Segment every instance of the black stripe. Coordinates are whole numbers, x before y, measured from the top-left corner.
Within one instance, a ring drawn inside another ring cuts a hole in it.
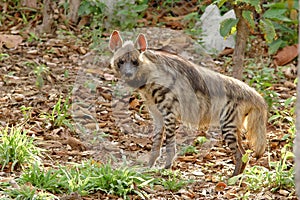
[[[227,116],[229,117],[221,121],[221,127],[223,127],[229,124],[233,123],[233,122],[235,118],[235,114],[231,114],[233,115]]]
[[[224,117],[222,118],[226,120],[228,117],[232,115],[232,114],[235,110],[235,108],[231,106],[232,107],[228,108],[226,113]]]
[[[156,103],[154,104],[159,104],[163,102],[164,101],[164,97],[158,96],[160,97],[159,101],[158,98],[155,98],[154,102]]]
[[[157,88],[156,88],[152,90],[152,97],[154,97],[157,92],[163,88],[162,86]]]
[[[226,135],[225,135],[224,139],[225,141],[229,140],[235,142],[237,141],[235,136],[232,134],[228,134]],[[229,142],[228,141],[228,143],[229,143]]]
[[[229,104],[231,103],[231,101],[227,101],[226,105],[222,108],[220,115],[221,118],[222,116],[224,113],[224,112]]]
[[[169,93],[170,92],[170,88],[166,87],[163,87],[165,88],[161,90],[160,95],[165,96],[165,94]]]

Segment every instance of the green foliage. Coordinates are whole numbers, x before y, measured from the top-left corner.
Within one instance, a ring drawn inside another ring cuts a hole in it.
[[[250,168],[246,168],[244,173],[229,179],[228,182],[229,185],[233,185],[239,182],[240,185],[243,181],[247,184],[248,190],[253,191],[257,191],[262,189],[260,188],[265,188],[273,192],[274,192],[280,189],[291,189],[295,187],[294,178],[295,171],[294,170],[294,166],[288,163],[288,160],[293,158],[294,156],[292,152],[288,150],[290,147],[289,145],[285,145],[281,152],[281,159],[278,161],[270,162],[270,169],[260,166],[254,166]]]
[[[184,16],[183,21],[183,22],[187,24],[185,31],[186,33],[190,35],[200,44],[202,44],[203,43],[202,38],[202,29],[199,27],[194,25],[196,25],[196,24],[200,19],[199,13],[197,12],[193,12]]]
[[[8,57],[9,59],[9,55],[5,53],[0,53],[0,61],[3,61],[7,59]]]
[[[279,48],[289,45],[297,43],[298,39],[298,33],[297,28],[299,23],[298,18],[299,6],[297,2],[292,0],[287,0],[276,2],[262,4],[266,12],[262,13],[262,9],[259,0],[215,0],[219,7],[223,7],[226,2],[229,3],[233,6],[239,6],[239,9],[243,9],[242,16],[247,22],[252,31],[259,31],[263,34],[266,41],[269,46],[269,54],[273,54],[277,52]],[[220,33],[224,38],[233,33],[231,30],[237,25],[233,19],[227,19],[220,23]],[[248,8],[250,7],[254,8],[255,12],[262,16],[257,24],[253,16],[254,11]]]
[[[22,175],[20,179],[20,183],[23,184],[30,183],[36,188],[48,191],[52,193],[61,193],[62,191],[63,185],[62,187],[63,182],[60,179],[60,171],[58,170],[51,169],[47,170],[39,165],[38,163],[35,163],[26,170]]]
[[[195,141],[195,145],[202,145],[206,142],[208,142],[208,139],[207,138],[203,136],[198,136],[200,137],[197,137]]]
[[[1,126],[0,135],[0,157],[1,171],[6,167],[10,167],[12,171],[21,166],[27,165],[40,160],[39,156],[40,154],[40,149],[35,146],[33,142],[34,142],[34,138],[26,136],[26,131],[21,126],[8,128],[8,126],[4,128]]]
[[[192,182],[192,180],[188,180],[182,179],[180,172],[181,171],[163,170],[161,173],[162,177],[164,177],[165,178],[161,179],[161,185],[166,189],[175,192],[179,190],[183,187],[187,185],[188,183]]]
[[[131,169],[124,167],[118,169],[114,169],[109,165],[104,165],[98,170],[94,172],[95,176],[92,180],[93,186],[94,189],[103,191],[110,194],[115,194],[122,197],[126,199],[127,195],[136,193],[134,194],[142,195],[142,191],[138,189],[141,185],[147,185],[148,182],[154,180],[154,179],[137,172]]]
[[[6,193],[10,198],[18,200],[44,200],[46,199],[56,200],[60,199],[56,196],[47,192],[39,191],[35,188],[27,185],[22,185],[20,188],[16,189],[9,189],[5,191],[5,195]]]
[[[69,112],[69,109],[71,105],[69,101],[69,96],[66,97],[65,101],[62,102],[62,98],[61,95],[57,102],[54,106],[51,112],[52,113],[45,113],[41,115],[41,117],[46,119],[54,128],[57,127],[65,126],[73,130],[73,126],[71,122],[71,116]]]
[[[28,42],[39,41],[40,41],[40,39],[34,32],[30,32],[29,35],[29,37],[27,39]]]
[[[278,104],[279,102],[279,94],[272,89],[273,83],[277,83],[278,77],[280,75],[279,73],[275,73],[275,69],[267,66],[263,66],[262,68],[258,70],[257,66],[254,61],[253,66],[249,65],[245,70],[248,74],[248,78],[245,79],[250,80],[248,84],[256,89],[265,99],[270,108],[271,107]]]
[[[284,99],[280,98],[280,94],[274,90],[274,85],[278,84],[282,84],[281,80],[285,80],[283,73],[283,67],[278,67],[276,72],[274,68],[270,68],[269,66],[265,65],[263,67],[257,68],[257,64],[251,62],[251,64],[247,66],[245,70],[247,73],[247,80],[249,80],[248,84],[253,87],[263,96],[266,101],[268,105],[270,110],[271,116],[268,121],[274,125],[278,126],[287,125],[291,127],[295,124],[295,105],[296,97],[292,95],[289,99]]]
[[[272,110],[272,116],[267,120],[275,125],[279,125],[283,123],[287,124],[291,126],[295,124],[295,107],[296,97],[293,96],[285,100],[283,100],[278,104],[277,105],[277,109]]]
[[[103,31],[114,29],[118,29],[123,30],[130,29],[138,27],[138,20],[142,18],[144,13],[148,6],[147,3],[149,1],[141,0],[137,0],[133,2],[131,0],[117,1],[113,2],[113,9],[108,8],[104,3],[98,0],[83,0],[81,3],[78,14],[81,16],[91,16],[91,23],[90,25],[93,31],[88,30],[86,33],[87,37],[91,37],[95,46],[99,46],[102,40],[100,38],[102,35]]]
[[[246,19],[252,30],[256,29],[255,28],[255,24],[253,14],[254,13],[248,10],[243,10],[242,13],[243,18]]]
[[[30,186],[25,185],[20,188],[18,189],[7,190],[6,193],[8,195],[12,198],[18,200],[29,200],[34,199],[36,191],[36,190],[30,187]]]
[[[196,154],[200,151],[198,150],[197,149],[195,146],[188,145],[190,146],[186,146],[181,149],[180,155],[185,155]]]
[[[259,24],[260,28],[263,32],[265,36],[265,39],[267,43],[271,43],[274,39],[276,35],[275,29],[272,23],[269,19],[263,19],[265,20],[261,19]]]
[[[78,10],[78,15],[81,16],[90,15],[94,15],[96,16],[100,14],[103,14],[107,8],[104,2],[102,2],[98,0],[83,0],[82,2],[81,0],[80,6]]]
[[[50,193],[48,192],[59,194],[76,192],[82,195],[86,195],[99,191],[119,196],[125,199],[129,199],[128,196],[132,194],[136,194],[143,199],[148,198],[146,193],[142,189],[144,186],[153,187],[154,184],[159,184],[168,190],[173,191],[177,191],[192,181],[183,179],[179,171],[165,170],[160,171],[158,175],[156,171],[155,174],[159,177],[154,178],[152,172],[139,172],[134,168],[130,168],[124,167],[114,168],[109,164],[101,164],[92,160],[88,161],[84,161],[80,164],[74,164],[67,166],[60,166],[56,169],[47,169],[37,164],[35,164],[23,172],[23,173],[17,181],[21,184],[29,183],[32,185],[30,188],[24,187],[17,189],[10,189],[5,192],[11,197],[15,199],[18,195],[20,199],[32,199],[33,196],[38,197],[43,193],[45,195]]]
[[[146,193],[139,189],[155,181],[155,179],[146,174],[140,173],[133,169],[122,167],[115,169],[109,164],[102,165],[93,161],[86,161],[79,164],[75,164],[71,166],[61,166],[57,169],[49,169],[47,170],[38,165],[34,165],[23,173],[19,180],[20,183],[31,183],[34,187],[44,191],[55,193],[69,193],[76,192],[82,195],[86,195],[91,192],[99,191],[99,190],[109,194],[113,194],[128,199],[128,194],[136,194],[145,199]]]
[[[232,30],[235,26],[236,28],[237,22],[238,24],[239,19],[229,18],[224,20],[223,20],[220,25],[220,33],[222,37],[225,37],[231,34],[232,34]]]

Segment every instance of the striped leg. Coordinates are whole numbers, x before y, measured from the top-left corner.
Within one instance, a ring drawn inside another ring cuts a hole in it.
[[[167,155],[165,168],[167,169],[171,168],[176,154],[176,137],[175,133],[176,125],[176,119],[174,114],[170,112],[167,116],[164,117],[165,128],[166,140],[166,151]]]
[[[234,171],[233,176],[235,176],[243,172],[244,169],[246,165],[247,164],[242,162],[242,157],[245,152],[242,146],[241,145],[241,140],[240,135],[237,124],[238,119],[237,118],[238,115],[236,109],[236,105],[229,102],[228,102],[226,106],[223,109],[221,113],[220,123],[221,125],[221,130],[223,138],[226,144],[231,150],[234,155],[235,161],[235,167]]]
[[[153,143],[151,151],[151,153],[148,165],[149,167],[153,167],[161,152],[161,148],[163,140],[164,130],[163,118],[161,114],[158,110],[155,105],[153,105],[149,107],[149,109],[153,118],[155,128],[154,126],[154,128]]]
[[[163,117],[163,121],[165,129],[166,141],[166,151],[167,155],[165,168],[168,169],[172,167],[173,162],[176,155],[176,138],[175,134],[176,124],[176,108],[178,108],[178,101],[171,93],[170,96],[165,96],[164,101],[157,105]]]

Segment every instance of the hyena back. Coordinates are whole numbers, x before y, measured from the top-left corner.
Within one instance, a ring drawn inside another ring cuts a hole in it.
[[[199,66],[179,56],[171,54],[166,52],[147,50],[147,42],[144,35],[140,34],[134,44],[131,40],[123,43],[122,39],[118,31],[114,31],[111,35],[109,43],[109,47],[114,54],[111,60],[111,64],[113,68],[129,86],[137,89],[144,98],[154,121],[154,126],[153,145],[149,162],[149,166],[152,167],[159,156],[164,136],[166,139],[166,146],[167,158],[165,168],[171,168],[176,154],[176,145],[175,136],[176,122],[178,119],[186,124],[198,127],[208,127],[208,133],[216,130],[221,131],[223,138],[225,142],[234,154],[236,164],[233,176],[242,173],[246,165],[242,160],[242,156],[245,152],[241,144],[241,135],[244,128],[244,122],[247,121],[246,133],[246,137],[250,142],[255,152],[255,156],[258,158],[264,153],[266,145],[266,133],[267,107],[265,101],[255,90],[239,80],[220,74]]]

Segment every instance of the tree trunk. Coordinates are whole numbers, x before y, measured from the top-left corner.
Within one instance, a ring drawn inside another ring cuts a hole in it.
[[[54,12],[52,8],[51,10],[51,0],[44,0],[43,5],[44,6],[43,11],[43,17],[42,24],[40,28],[40,31],[43,33],[50,33],[52,32],[53,18],[53,12]]]
[[[296,110],[296,136],[294,140],[294,146],[295,164],[295,177],[296,193],[299,199],[300,199],[300,86],[299,82],[300,78],[300,47],[298,50],[298,59],[297,76],[298,80],[297,87],[297,91]],[[300,27],[299,29],[299,38],[300,36]],[[299,4],[300,6],[300,1]],[[299,43],[300,45],[300,40]]]
[[[82,0],[69,0],[69,12],[68,17],[69,21],[76,24],[78,21],[78,11],[81,1]]]
[[[246,48],[247,40],[249,32],[246,20],[243,18],[242,14],[243,8],[241,7],[236,6],[235,5],[234,10],[236,16],[239,20],[237,26],[236,42],[234,51],[233,56],[233,74],[232,72],[233,77],[234,77],[240,80],[242,79],[243,71],[243,66],[244,56]]]

